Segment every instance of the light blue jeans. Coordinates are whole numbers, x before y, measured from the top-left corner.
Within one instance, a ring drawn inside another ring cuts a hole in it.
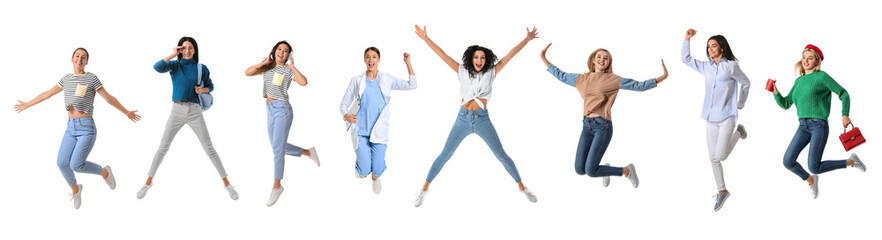
[[[274,175],[275,179],[282,179],[284,174],[285,164],[285,155],[289,155],[298,157],[302,155],[303,148],[287,143],[289,133],[293,120],[293,111],[289,102],[282,100],[275,100],[266,103],[267,115],[267,125],[270,142],[272,146],[272,150],[274,155]]]
[[[435,160],[427,176],[426,181],[431,183],[455,151],[464,138],[473,133],[481,137],[490,148],[493,153],[516,182],[521,182],[521,178],[515,165],[511,158],[506,154],[499,139],[498,134],[490,120],[487,109],[482,109],[470,111],[462,107],[450,132],[442,152]]]
[[[94,121],[92,117],[85,117],[83,118],[70,118],[67,124],[67,128],[64,134],[58,154],[57,164],[62,174],[70,187],[78,184],[73,172],[95,174],[101,174],[102,170],[101,166],[96,163],[85,161],[94,146],[97,134],[97,130]]]
[[[784,166],[803,180],[807,180],[810,175],[805,170],[796,160],[801,151],[807,146],[809,146],[808,161],[810,171],[815,174],[819,174],[837,169],[846,168],[846,160],[833,160],[821,161],[829,133],[828,124],[826,120],[810,118],[801,118],[799,121],[799,126],[792,140],[785,153],[783,160]]]
[[[368,136],[358,136],[358,146],[356,150],[356,164],[355,168],[361,177],[366,177],[372,172],[378,179],[386,169],[385,157],[387,145],[380,143],[371,143]]]

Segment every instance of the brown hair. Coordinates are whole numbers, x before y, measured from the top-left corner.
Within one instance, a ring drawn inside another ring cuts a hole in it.
[[[365,49],[364,53],[365,55],[369,52],[367,51],[373,51],[377,53],[379,59],[381,57],[380,52],[378,48],[372,46]]]
[[[807,51],[812,53],[813,57],[817,60],[817,65],[812,69],[810,70],[816,71],[820,71],[820,69],[822,61],[820,57],[819,53],[812,49],[807,48],[803,50],[803,53]],[[805,70],[802,65],[802,59],[795,64],[795,70],[800,76],[805,75]]]
[[[87,61],[89,58],[89,54],[87,50],[84,48],[80,47],[76,49],[73,53],[71,57],[72,58],[74,57],[77,51],[81,50],[85,52],[86,57]]]
[[[605,52],[610,55],[610,61],[609,66],[602,72],[607,73],[612,73],[612,61],[613,59],[609,51],[603,48],[599,48],[595,50],[589,55],[589,63],[588,65],[590,73],[595,71],[595,67],[593,63],[593,60],[598,52],[602,51]]]

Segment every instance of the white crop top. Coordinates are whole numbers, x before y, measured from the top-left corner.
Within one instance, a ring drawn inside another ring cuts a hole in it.
[[[486,72],[482,73],[477,73],[475,77],[471,77],[468,70],[461,63],[458,72],[458,76],[460,83],[460,93],[463,99],[463,103],[473,100],[483,109],[485,107],[481,101],[477,99],[482,98],[489,101],[492,90],[492,83],[496,76],[495,69],[490,69]]]

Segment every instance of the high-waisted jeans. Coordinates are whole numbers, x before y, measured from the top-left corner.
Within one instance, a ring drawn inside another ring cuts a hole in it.
[[[91,151],[96,139],[97,131],[94,121],[92,117],[86,117],[82,118],[70,118],[67,124],[67,128],[64,134],[58,154],[57,164],[62,174],[70,187],[77,184],[74,172],[94,174],[100,174],[102,171],[102,167],[96,163],[85,161]]]
[[[289,133],[293,120],[293,111],[289,102],[282,100],[275,100],[266,103],[267,115],[267,127],[274,157],[274,179],[282,179],[284,175],[285,163],[285,155],[289,155],[298,157],[302,155],[303,148],[287,143]]]
[[[442,152],[435,160],[425,181],[430,182],[435,178],[463,140],[467,136],[474,133],[481,137],[490,148],[493,153],[516,182],[520,182],[521,178],[515,165],[511,158],[506,154],[499,139],[498,134],[490,120],[487,109],[482,109],[470,111],[462,107],[450,132]]]

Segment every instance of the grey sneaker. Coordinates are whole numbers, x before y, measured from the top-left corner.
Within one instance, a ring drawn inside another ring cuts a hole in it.
[[[811,191],[812,193],[813,199],[817,199],[817,198],[819,194],[819,190],[818,183],[819,179],[818,175],[812,175],[814,182],[813,180],[813,184],[810,184]]]
[[[312,147],[309,149],[308,150],[310,154],[309,158],[316,163],[319,168],[321,166],[318,154],[315,147]]]
[[[538,200],[535,194],[527,188],[524,189],[520,191],[525,194],[528,200],[533,203],[536,203]]]
[[[147,185],[145,184],[137,193],[136,197],[138,198],[136,199],[140,199],[144,198],[147,192],[152,186],[152,183],[151,185]]]
[[[107,173],[107,177],[104,178],[104,180],[110,188],[111,190],[115,189],[116,185],[115,177],[114,176],[110,166],[108,165],[104,167],[106,169]]]
[[[267,203],[267,207],[273,206],[278,200],[280,196],[284,190],[284,188],[283,186],[279,186],[281,187],[277,189],[275,188],[272,189],[270,198],[269,198]]]
[[[236,189],[231,185],[228,185],[224,187],[228,192],[232,200],[237,200],[239,197],[239,195]]]
[[[414,201],[414,206],[416,207],[420,207],[424,201],[425,198],[428,192],[429,191],[425,191],[419,190],[421,191],[417,194],[417,198]]]
[[[602,178],[602,186],[607,188],[610,182],[610,178],[609,176],[605,176],[603,177]],[[606,163],[604,164],[601,165],[608,166],[609,166],[609,163]]]
[[[78,189],[77,193],[73,194],[71,194],[71,200],[73,201],[74,207],[75,209],[79,209],[81,205],[81,194],[83,190],[83,185],[81,184],[77,184]]]
[[[630,181],[633,187],[636,188],[639,186],[639,180],[636,173],[635,167],[633,163],[630,164],[625,167],[628,168],[630,171],[629,175],[627,177]]]
[[[714,210],[715,212],[720,210],[723,206],[725,202],[730,195],[730,192],[726,190],[721,194],[717,194],[715,197],[715,201]]]
[[[374,193],[376,194],[380,194],[382,187],[381,182],[379,178],[375,179],[377,180],[372,180],[372,188]]]
[[[740,135],[741,136],[740,139],[746,139],[747,135],[747,134],[746,130],[742,124],[738,124],[736,130]]]
[[[852,154],[850,157],[850,159],[854,161],[854,163],[853,167],[854,167],[864,172],[866,171],[866,167],[864,164],[856,154],[852,153]]]

